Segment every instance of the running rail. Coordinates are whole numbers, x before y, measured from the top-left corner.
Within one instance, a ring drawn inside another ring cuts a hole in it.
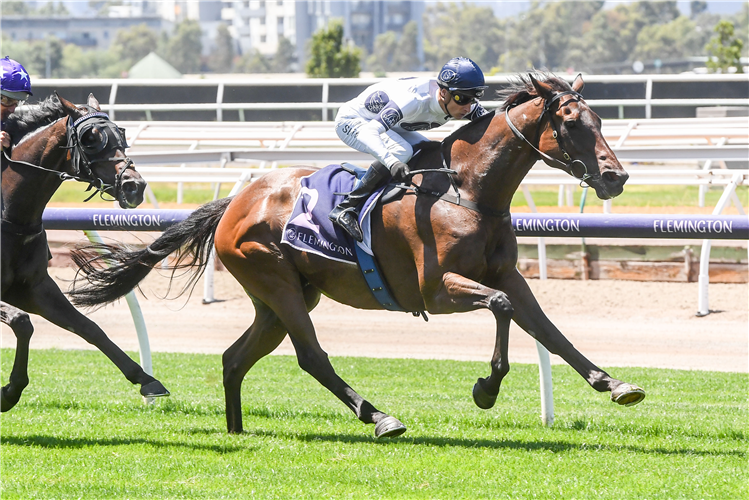
[[[593,214],[524,214],[512,214],[512,225],[517,236],[558,237],[644,238],[704,239],[702,259],[709,261],[709,240],[716,239],[749,240],[749,218],[745,215],[732,216],[714,215]],[[97,230],[146,231],[162,231],[188,217],[193,211],[188,209],[159,210],[137,209],[128,210],[114,209],[46,208],[43,214],[43,222],[46,229],[55,230],[83,230],[92,241],[100,241]],[[537,341],[541,401],[541,418],[544,425],[551,426],[554,420],[553,399],[553,387],[549,352]],[[139,342],[141,364],[147,372],[152,374],[151,354],[145,323],[134,293],[130,293],[126,298],[133,317]],[[700,295],[700,313],[707,300]],[[704,280],[701,266],[700,282]]]

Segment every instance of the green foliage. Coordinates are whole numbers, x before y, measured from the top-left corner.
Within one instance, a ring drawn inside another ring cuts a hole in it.
[[[156,50],[159,38],[158,33],[145,24],[141,24],[125,30],[118,31],[110,50],[118,56],[126,65],[128,70],[133,65],[145,57],[151,52]]]
[[[43,16],[56,17],[60,17],[69,16],[70,13],[66,6],[61,2],[56,2],[50,1],[44,4],[37,10],[36,15]]]
[[[314,78],[349,78],[358,77],[360,71],[361,49],[344,42],[343,37],[343,23],[339,20],[332,20],[327,29],[322,29],[313,34],[310,44],[310,57],[306,66],[307,75]]]
[[[238,59],[235,65],[235,71],[239,73],[255,74],[260,73],[268,73],[272,71],[271,64],[268,58],[264,56],[256,49],[251,49],[251,50]]]
[[[637,60],[672,59],[683,58],[698,52],[702,45],[695,29],[695,23],[684,16],[681,16],[666,24],[654,24],[644,27],[639,33],[637,39],[637,45],[632,57]]]
[[[740,59],[744,42],[734,35],[734,25],[728,21],[721,21],[716,25],[714,30],[716,34],[710,41],[705,48],[710,57],[707,63],[708,69],[712,72],[728,72],[729,67],[734,67],[738,73],[743,73],[743,68]]]
[[[486,411],[476,408],[469,393],[477,377],[488,375],[488,363],[434,360],[331,358],[337,372],[373,404],[402,420],[410,430],[398,439],[375,440],[372,425],[365,426],[329,392],[299,368],[294,356],[268,356],[252,369],[243,383],[243,435],[226,434],[220,356],[154,353],[155,374],[171,389],[172,396],[145,407],[137,390],[97,351],[31,350],[30,383],[18,405],[2,417],[2,498],[9,498],[471,498],[577,498],[581,499],[704,498],[747,498],[747,374],[632,368],[611,368],[612,375],[639,383],[648,391],[648,398],[633,409],[610,404],[607,395],[595,392],[568,365],[552,365],[556,421],[550,429],[539,423],[538,367],[516,363],[503,383],[496,407]],[[2,349],[2,380],[7,380],[14,351]]]
[[[219,25],[215,42],[216,46],[210,55],[208,65],[211,70],[221,73],[226,73],[231,72],[234,58],[234,43],[227,26],[223,23]]]
[[[439,3],[427,8],[423,18],[424,28],[424,41],[425,65],[428,70],[437,71],[449,60],[458,56],[468,57],[474,61],[485,71],[497,64],[500,54],[504,53],[506,42],[501,27],[491,8],[466,3],[460,4],[455,3],[445,4]]]
[[[25,1],[19,0],[3,0],[0,4],[0,13],[4,16],[9,16],[13,15],[26,16],[32,15],[36,11],[30,7]]]
[[[42,40],[18,41],[19,42],[9,40],[3,35],[2,42],[3,56],[7,55],[11,58],[20,62],[30,74],[57,78],[65,76],[62,71],[63,48],[64,44],[59,39],[50,36]],[[47,75],[47,68],[49,68],[49,75]]]
[[[168,62],[178,70],[183,73],[196,73],[200,71],[201,67],[200,55],[202,50],[201,33],[200,25],[196,20],[186,19],[178,24],[172,37],[167,40],[165,46],[160,50],[159,54]]]
[[[395,71],[399,72],[414,71],[421,69],[421,64],[417,56],[418,32],[418,25],[415,21],[411,21],[403,27],[403,33],[399,35],[391,30],[379,35],[375,38],[373,52],[366,60],[368,69],[376,74],[385,74],[389,71]]]
[[[280,36],[278,40],[278,47],[272,62],[272,68],[275,73],[285,73],[290,72],[295,61],[295,47],[287,37]]]

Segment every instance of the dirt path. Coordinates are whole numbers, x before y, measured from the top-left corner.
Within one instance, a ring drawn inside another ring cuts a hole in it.
[[[600,366],[633,366],[741,372],[749,372],[749,285],[710,284],[710,309],[717,311],[702,319],[694,316],[697,306],[697,284],[612,281],[530,280],[530,285],[548,316],[584,355]],[[407,314],[381,311],[360,311],[323,299],[312,315],[321,345],[332,356],[400,357],[489,361],[493,349],[495,328],[492,315],[488,311],[442,316],[431,315],[428,323]],[[148,328],[152,351],[222,353],[252,323],[253,307],[229,273],[219,272],[215,280],[215,296],[223,301],[207,305],[202,305],[202,279],[191,299],[162,300],[168,280],[153,273],[142,286],[149,300],[138,295]],[[136,351],[139,345],[125,300],[89,314],[116,343],[126,350]],[[35,331],[31,346],[35,349],[55,347],[69,349],[90,348],[82,339],[34,316]],[[510,341],[510,362],[537,363],[535,341],[513,324]],[[50,272],[65,290],[74,270],[66,268],[51,268]],[[3,347],[15,347],[15,339],[9,329],[3,325],[1,341]],[[276,354],[294,354],[288,337],[277,350]],[[563,362],[552,355],[552,363]]]

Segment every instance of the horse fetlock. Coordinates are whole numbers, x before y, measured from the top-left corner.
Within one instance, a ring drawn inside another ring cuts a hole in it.
[[[501,292],[498,292],[489,298],[489,308],[497,318],[511,318],[514,312],[514,309],[509,299],[505,293]]]

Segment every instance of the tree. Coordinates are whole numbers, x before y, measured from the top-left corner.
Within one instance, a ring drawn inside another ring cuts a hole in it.
[[[3,0],[1,7],[3,17],[4,16],[16,15],[23,16],[28,16],[32,14],[33,10],[29,7],[27,3],[23,1],[13,0]]]
[[[36,15],[43,16],[56,17],[60,17],[69,16],[70,13],[66,6],[61,2],[56,3],[52,1],[49,1],[37,10]]]
[[[291,67],[295,60],[295,49],[290,40],[283,36],[279,36],[278,45],[272,64],[272,70],[277,73],[286,73],[291,71]]]
[[[163,58],[182,73],[196,73],[200,71],[201,65],[200,57],[202,52],[201,31],[199,23],[194,20],[186,19],[176,26],[174,35],[166,41],[166,45],[163,51]]]
[[[306,72],[308,76],[318,78],[347,78],[358,77],[360,71],[361,49],[348,44],[344,44],[343,35],[343,26],[341,20],[333,20],[327,29],[324,28],[314,33],[310,45],[310,57],[306,66]]]
[[[703,13],[707,11],[708,5],[707,7],[707,2],[698,0],[692,0],[690,3],[690,10],[691,18],[694,18]]]
[[[695,23],[684,16],[680,16],[672,22],[665,24],[657,24],[644,27],[639,33],[636,47],[633,53],[633,58],[637,60],[672,59],[683,58],[693,54],[701,48],[698,44],[689,42],[696,39],[692,36],[696,34]]]
[[[418,57],[418,24],[414,21],[410,21],[403,27],[403,31],[398,41],[394,56],[392,62],[394,71],[413,71],[421,69],[421,62]]]
[[[256,49],[251,49],[248,53],[244,54],[237,62],[235,66],[235,71],[239,73],[257,74],[258,73],[267,73],[271,72],[271,62]]]
[[[145,24],[141,24],[130,28],[118,31],[110,50],[116,51],[120,58],[129,62],[128,67],[139,61],[151,52],[156,50],[159,35]]]
[[[211,53],[209,62],[209,66],[213,71],[221,73],[227,73],[231,71],[234,57],[234,41],[226,25],[222,23],[217,30],[216,43],[216,47]]]
[[[386,72],[393,67],[392,61],[397,51],[398,42],[396,33],[392,31],[387,31],[376,36],[374,41],[372,54],[366,60],[367,68],[374,73],[375,76],[381,77],[385,76]]]
[[[710,41],[705,48],[709,56],[707,63],[708,70],[712,72],[728,72],[729,67],[735,67],[738,73],[743,73],[743,68],[740,59],[744,41],[734,36],[734,25],[728,21],[721,21],[715,26],[714,30],[716,34]]]
[[[491,7],[482,7],[469,4],[445,4],[439,3],[434,6],[428,7],[424,16],[424,40],[425,68],[436,72],[449,60],[457,56],[467,57],[475,61],[481,68],[488,69],[495,65],[500,55],[505,52],[505,37]]]

